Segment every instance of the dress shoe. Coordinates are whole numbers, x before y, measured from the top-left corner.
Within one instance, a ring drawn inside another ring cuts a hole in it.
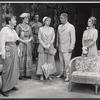
[[[40,79],[41,81],[45,79],[44,78],[43,76],[40,76]]]
[[[1,91],[1,94],[6,97],[8,97],[10,95],[6,92]]]
[[[52,79],[49,75],[49,80],[53,80]]]
[[[68,82],[69,80],[68,76],[65,80],[65,82]]]
[[[62,73],[61,73],[56,77],[58,78],[62,77]]]
[[[19,80],[22,80],[23,77],[21,76],[20,75]]]
[[[14,87],[11,89],[17,91],[19,89],[15,87]]]

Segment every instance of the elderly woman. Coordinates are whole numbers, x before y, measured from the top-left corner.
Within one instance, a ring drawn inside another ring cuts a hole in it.
[[[21,42],[25,43],[24,41],[19,38],[15,30],[14,31],[14,27],[16,24],[16,20],[15,16],[14,16],[10,14],[8,15],[6,15],[5,20],[7,25],[3,28],[2,27],[0,35],[1,37],[1,51],[2,55],[1,55],[3,60],[3,64],[2,79],[2,92],[1,92],[4,96],[8,97],[6,96],[9,96],[7,92],[9,90],[14,89],[12,90],[17,90],[17,88],[15,86],[17,85],[19,76],[19,68],[18,57],[18,53],[16,43],[17,40]]]
[[[31,41],[26,44],[20,43],[19,44],[19,50],[20,52],[19,51],[20,63],[20,75],[19,79],[23,79],[21,78],[25,77],[30,79],[31,78],[32,64],[32,54],[31,43],[32,37],[33,39],[31,27],[28,25],[30,14],[28,13],[22,13],[20,16],[21,19],[22,17],[22,23],[18,25],[17,24],[16,31],[20,37],[20,38],[24,40],[28,40]]]
[[[87,30],[84,31],[82,41],[82,46],[83,44],[82,51],[83,49],[82,55],[91,56],[97,56],[97,47],[96,42],[98,37],[98,33],[97,29],[95,29],[96,22],[96,18],[94,17],[90,17],[88,20],[88,25]]]
[[[44,26],[39,28],[39,30],[38,37],[39,41],[38,54],[39,52],[38,57],[37,71],[36,74],[39,75],[40,75],[40,80],[44,80],[44,76],[41,66],[44,65],[44,64],[49,62],[53,67],[52,73],[51,74],[55,73],[56,71],[55,64],[54,55],[51,55],[45,52],[47,51],[51,48],[54,48],[53,44],[54,42],[55,37],[55,33],[53,28],[49,26],[51,22],[51,18],[49,17],[45,17],[44,16],[43,21]],[[52,79],[49,74],[49,79],[52,80]]]

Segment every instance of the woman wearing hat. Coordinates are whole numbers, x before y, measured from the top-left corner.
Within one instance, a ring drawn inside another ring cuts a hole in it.
[[[28,40],[31,41],[26,44],[20,43],[19,44],[19,49],[20,53],[19,51],[20,63],[20,75],[19,79],[20,79],[24,78],[22,77],[31,78],[32,63],[32,54],[31,43],[32,37],[33,39],[31,27],[28,25],[30,14],[28,13],[22,13],[20,16],[21,20],[22,18],[22,23],[18,25],[17,24],[16,31],[20,37],[20,38],[24,40]]]
[[[39,52],[38,57],[37,71],[36,74],[39,75],[40,75],[40,80],[44,80],[44,76],[43,71],[41,67],[42,65],[49,62],[51,65],[52,63],[53,69],[51,74],[52,74],[56,72],[55,64],[54,55],[49,54],[47,53],[48,51],[51,47],[54,48],[53,44],[54,42],[55,37],[55,33],[53,28],[49,26],[51,22],[51,18],[49,17],[45,17],[44,16],[43,21],[44,26],[40,28],[39,29],[38,37],[39,41],[38,54]],[[52,79],[49,75],[49,79],[51,80]]]

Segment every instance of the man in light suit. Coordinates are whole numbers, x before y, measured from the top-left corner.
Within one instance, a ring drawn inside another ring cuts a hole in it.
[[[74,48],[75,42],[75,27],[71,24],[68,22],[68,15],[66,13],[62,13],[60,16],[61,25],[58,26],[57,40],[57,44],[59,52],[60,63],[61,71],[61,73],[56,77],[61,77],[64,73],[65,81],[69,81],[69,69],[68,65],[70,61],[72,52]]]

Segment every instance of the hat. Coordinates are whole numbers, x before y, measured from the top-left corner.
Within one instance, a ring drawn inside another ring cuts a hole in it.
[[[29,17],[31,15],[28,13],[23,13],[19,16],[22,18]]]
[[[43,21],[44,24],[44,21],[49,17],[45,16],[42,21]]]

